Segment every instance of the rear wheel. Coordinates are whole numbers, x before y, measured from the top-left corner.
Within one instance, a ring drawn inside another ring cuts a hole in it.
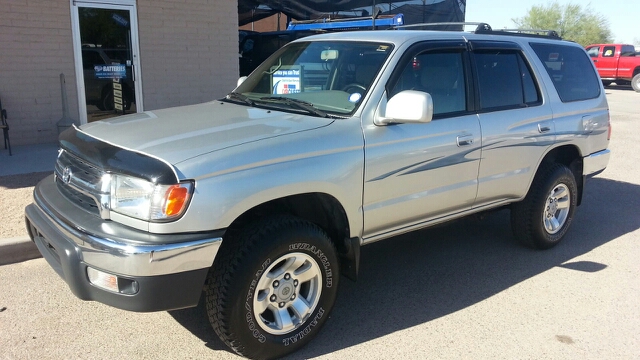
[[[633,77],[633,78],[631,82],[632,87],[636,92],[640,92],[640,72]]]
[[[613,81],[603,80],[602,82],[605,87],[610,86],[612,82]]]
[[[339,269],[335,248],[325,232],[314,224],[289,216],[278,216],[256,222],[244,229],[232,234],[225,239],[207,279],[206,299],[208,316],[212,326],[220,338],[238,354],[251,358],[278,358],[295,351],[305,345],[316,335],[328,317],[336,298]]]
[[[511,215],[512,229],[515,237],[522,243],[527,246],[540,249],[546,249],[557,245],[567,232],[572,221],[577,202],[577,186],[575,178],[571,170],[562,164],[551,164],[542,169],[537,175],[527,195],[524,200],[512,206]]]

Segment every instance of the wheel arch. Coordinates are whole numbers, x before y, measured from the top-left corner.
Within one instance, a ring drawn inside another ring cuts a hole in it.
[[[315,224],[324,230],[334,244],[339,255],[342,274],[351,279],[356,281],[359,262],[359,249],[360,243],[359,238],[350,238],[351,231],[347,214],[340,201],[333,196],[326,193],[312,192],[286,196],[268,201],[252,207],[233,220],[226,232],[232,233],[253,222],[263,217],[278,214],[288,214],[305,220]]]
[[[578,189],[577,200],[577,205],[580,205],[582,199],[584,183],[583,168],[583,157],[579,148],[575,145],[568,144],[566,145],[562,145],[552,149],[543,157],[537,169],[535,176],[549,163],[558,163],[563,164],[569,168],[573,174],[577,184]]]

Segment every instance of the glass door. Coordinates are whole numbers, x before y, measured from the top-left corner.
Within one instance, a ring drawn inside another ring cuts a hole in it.
[[[74,2],[74,42],[80,109],[81,123],[91,122],[125,114],[142,111],[137,33],[135,5],[117,5],[92,2]]]

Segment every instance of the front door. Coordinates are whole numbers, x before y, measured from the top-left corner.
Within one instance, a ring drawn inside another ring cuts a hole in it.
[[[130,113],[142,111],[142,101],[139,68],[137,20],[135,5],[127,1],[117,5],[90,1],[84,2],[75,1],[72,13],[74,24],[74,43],[81,124]]]
[[[469,88],[467,84],[468,65],[465,41],[427,42],[407,51],[408,55],[401,62],[389,86],[389,98],[400,91],[409,90],[423,91],[432,94],[434,117],[431,122],[423,124],[391,124],[387,126],[364,125],[365,148],[364,210],[364,239],[368,241],[382,235],[389,229],[399,231],[421,225],[425,222],[470,209],[475,201],[477,190],[477,179],[480,161],[481,131],[477,115],[471,111],[468,100]]]

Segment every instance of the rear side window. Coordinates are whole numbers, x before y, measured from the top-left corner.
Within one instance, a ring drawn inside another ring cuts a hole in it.
[[[635,51],[635,47],[632,45],[622,45],[621,50],[621,55],[619,56],[626,57],[630,57],[635,56],[636,52]]]
[[[600,95],[600,82],[598,76],[594,70],[592,62],[583,49],[577,47],[554,44],[530,43],[532,48],[545,67],[557,91],[561,101],[566,102],[578,101],[596,98]]]
[[[509,50],[492,50],[481,50],[474,52],[474,60],[477,72],[480,98],[480,108],[485,109],[500,109],[524,107],[540,104],[540,94],[530,69],[527,65],[519,51]]]

